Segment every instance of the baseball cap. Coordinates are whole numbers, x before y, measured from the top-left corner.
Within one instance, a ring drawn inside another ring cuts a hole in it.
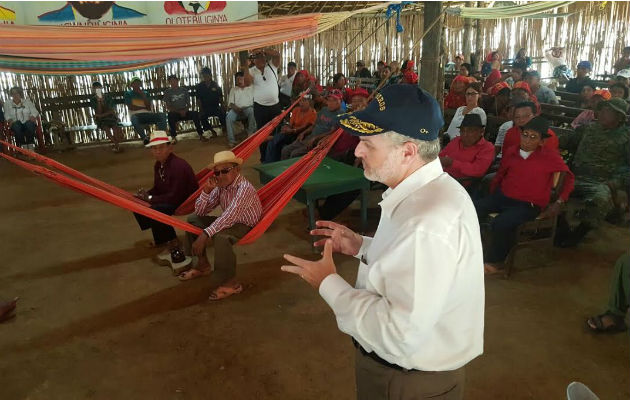
[[[340,100],[343,100],[343,95],[341,91],[337,89],[331,89],[333,90],[329,90],[326,96],[326,98],[329,97],[334,97]]]
[[[592,69],[592,65],[590,61],[585,60],[578,62],[577,68],[584,68],[590,70]]]
[[[130,85],[137,81],[138,82],[142,83],[142,82],[141,78],[140,78],[136,76],[132,77],[129,81],[129,85]]]
[[[429,93],[414,85],[404,84],[388,85],[375,95],[373,99],[364,110],[338,115],[338,123],[345,128],[347,132],[355,136],[371,136],[393,131],[414,139],[429,141],[437,139],[439,131],[444,124],[442,113],[437,101]]]

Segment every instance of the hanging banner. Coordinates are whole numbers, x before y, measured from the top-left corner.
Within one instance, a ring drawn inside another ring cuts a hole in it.
[[[209,1],[201,2],[179,1],[32,1],[25,2],[11,1],[0,1],[0,24],[82,26],[115,26],[138,25],[165,25],[216,24],[257,19],[258,6],[257,1]]]

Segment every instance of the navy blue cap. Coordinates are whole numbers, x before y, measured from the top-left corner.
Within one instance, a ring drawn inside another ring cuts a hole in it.
[[[430,94],[414,85],[406,84],[386,86],[381,92],[376,94],[373,99],[364,110],[338,115],[338,123],[349,133],[356,136],[372,136],[391,131],[419,140],[430,141],[438,139],[439,130],[443,127],[444,122],[441,110],[437,102]]]

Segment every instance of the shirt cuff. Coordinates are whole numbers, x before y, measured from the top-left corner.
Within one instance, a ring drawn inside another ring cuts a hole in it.
[[[352,289],[352,286],[347,283],[340,275],[335,273],[327,276],[321,283],[319,289],[319,293],[320,295],[334,311],[333,305],[335,301],[341,293],[345,290]]]
[[[373,238],[366,236],[362,236],[363,240],[362,239],[362,244],[358,252],[354,257],[360,260],[361,260],[364,255],[366,255],[367,252],[370,246],[371,242]]]
[[[200,193],[199,198],[204,201],[208,201],[210,198],[211,194],[204,193],[206,192],[202,190]]]

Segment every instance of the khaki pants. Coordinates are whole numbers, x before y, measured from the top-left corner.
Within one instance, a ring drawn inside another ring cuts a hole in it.
[[[428,399],[451,400],[459,400],[463,399],[464,384],[465,380],[464,367],[451,371],[432,372],[424,371],[409,371],[399,370],[383,365],[356,349],[355,356],[355,369],[358,400],[413,400]]]
[[[236,274],[236,256],[232,248],[234,244],[249,232],[252,228],[243,224],[236,224],[231,227],[218,232],[212,237],[212,242],[215,250],[214,263],[215,271],[221,271],[225,276],[225,281],[234,278]],[[193,214],[188,217],[188,222],[193,225],[203,229],[208,227],[219,217],[211,216],[198,216]],[[197,236],[188,232],[186,234],[188,243],[187,250],[190,254],[190,246],[196,240]]]

